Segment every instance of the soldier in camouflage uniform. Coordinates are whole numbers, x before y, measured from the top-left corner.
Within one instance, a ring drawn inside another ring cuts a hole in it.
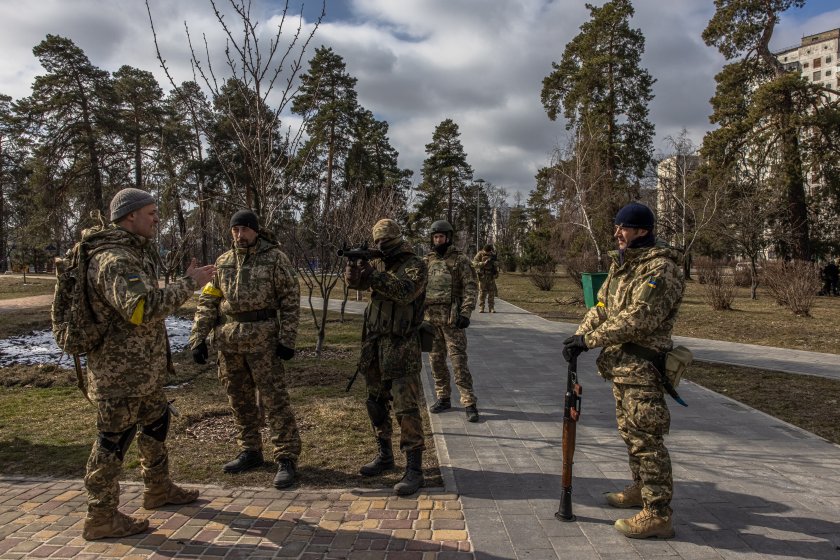
[[[671,334],[683,294],[684,280],[680,252],[658,243],[653,234],[655,220],[650,208],[633,202],[621,209],[615,217],[615,235],[620,250],[610,253],[613,261],[607,278],[599,292],[597,305],[590,309],[575,334],[564,341],[564,355],[567,360],[585,350],[597,347],[603,348],[597,362],[599,374],[613,382],[618,429],[627,446],[633,482],[621,492],[607,493],[608,504],[618,508],[643,507],[640,513],[628,519],[620,519],[614,524],[618,531],[630,538],[671,538],[674,534],[670,504],[673,491],[671,461],[663,440],[670,428],[670,415],[663,393],[661,356],[672,348]]]
[[[485,301],[488,305],[488,309],[490,313],[495,313],[494,301],[497,294],[496,278],[498,277],[498,263],[496,257],[496,253],[492,244],[486,244],[483,249],[477,252],[472,262],[478,276],[480,313],[485,313]]]
[[[468,367],[466,329],[470,323],[470,316],[475,307],[476,285],[475,273],[468,258],[452,245],[454,230],[448,222],[440,220],[433,223],[431,229],[432,251],[425,256],[429,274],[425,304],[425,318],[434,328],[433,346],[429,355],[437,400],[430,408],[431,413],[438,413],[451,408],[451,380],[446,361],[448,355],[452,363],[454,377],[468,420],[476,423],[479,419],[472,377]]]
[[[84,482],[88,496],[88,512],[84,522],[83,537],[87,540],[127,536],[145,531],[149,525],[148,519],[134,518],[119,512],[119,481],[125,454],[136,434],[144,485],[143,508],[153,509],[169,504],[186,504],[198,498],[198,491],[183,489],[172,482],[169,475],[166,441],[171,411],[163,390],[166,374],[171,365],[164,319],[189,299],[197,288],[212,277],[214,266],[197,267],[194,259],[184,276],[163,288],[158,287],[160,264],[157,248],[151,243],[158,221],[156,202],[150,194],[139,189],[128,188],[117,192],[110,205],[112,225],[104,226],[104,235],[97,235],[93,245],[108,244],[90,258],[86,276],[89,300],[94,316],[109,327],[101,344],[87,354],[87,376],[88,396],[97,408],[97,437],[88,460]]]
[[[219,377],[227,393],[238,433],[237,443],[241,451],[238,456],[223,466],[224,472],[237,473],[263,465],[261,429],[267,416],[273,445],[273,457],[279,466],[273,484],[277,489],[293,485],[301,442],[286,386],[283,361],[293,358],[299,320],[300,299],[297,275],[289,260],[269,233],[260,230],[257,216],[248,209],[233,214],[230,224],[234,247],[216,260],[217,275],[202,289],[189,343],[196,363],[206,363],[209,351],[205,340],[212,331],[214,344],[218,351]]]
[[[418,329],[422,322],[423,302],[427,279],[427,269],[424,262],[404,239],[398,225],[391,219],[382,219],[373,226],[373,239],[383,254],[384,270],[375,270],[368,261],[349,262],[343,274],[349,287],[360,290],[372,289],[370,304],[365,310],[359,370],[364,376],[367,390],[367,409],[378,444],[378,454],[371,462],[361,467],[359,472],[364,476],[374,476],[395,466],[392,448],[392,424],[390,413],[392,406],[400,426],[400,450],[406,454],[406,469],[403,478],[393,487],[398,496],[415,493],[423,484],[422,455],[425,448],[422,421],[419,407],[421,400],[421,353]]]

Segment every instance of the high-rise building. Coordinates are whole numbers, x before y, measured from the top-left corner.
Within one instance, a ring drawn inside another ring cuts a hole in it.
[[[803,37],[800,44],[774,53],[788,71],[798,71],[803,78],[812,83],[818,84],[833,90],[840,90],[840,28],[835,29]],[[837,98],[837,94],[831,94],[832,98]]]

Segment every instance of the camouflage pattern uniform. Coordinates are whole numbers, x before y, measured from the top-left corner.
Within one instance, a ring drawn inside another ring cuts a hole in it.
[[[273,241],[261,235],[253,246],[245,248],[235,247],[220,256],[216,262],[217,271],[214,279],[202,289],[189,342],[190,348],[195,348],[211,334],[214,345],[218,352],[219,378],[226,390],[237,430],[237,443],[242,451],[262,451],[262,440],[260,430],[267,416],[272,439],[274,460],[287,459],[296,463],[301,450],[301,442],[285,382],[283,361],[274,353],[278,343],[294,350],[298,330],[300,306],[299,286],[296,273],[288,258]]]
[[[496,278],[498,277],[498,262],[490,262],[491,257],[494,256],[492,252],[488,252],[483,249],[476,253],[472,263],[478,277],[479,297],[479,305],[482,312],[485,310],[485,301],[488,305],[488,311],[494,312],[495,297],[497,294]]]
[[[198,287],[190,277],[180,278],[164,288],[158,286],[159,258],[154,244],[117,226],[109,226],[92,244],[120,244],[118,248],[106,248],[92,256],[86,273],[92,310],[97,319],[110,325],[102,343],[87,354],[88,395],[98,408],[97,421],[98,436],[87,463],[85,485],[88,495],[88,518],[103,520],[116,514],[119,498],[119,483],[124,455],[139,427],[137,439],[142,475],[147,491],[154,488],[166,490],[170,487],[167,449],[165,443],[169,422],[169,409],[163,388],[170,361],[164,319],[189,299]]]
[[[678,250],[658,245],[653,247],[625,249],[621,262],[618,251],[609,252],[613,261],[607,278],[598,294],[598,303],[588,311],[576,334],[583,335],[587,348],[604,347],[597,361],[600,375],[613,382],[618,430],[627,446],[630,468],[634,483],[640,483],[643,503],[646,509],[662,517],[671,516],[670,503],[673,491],[672,471],[669,454],[664,444],[664,436],[670,429],[670,416],[659,374],[650,362],[627,352],[621,346],[628,342],[659,352],[666,352],[672,348],[671,334],[684,291],[684,278]]]
[[[390,441],[393,431],[390,410],[392,406],[400,428],[400,450],[406,452],[425,449],[423,430],[419,406],[422,393],[420,375],[422,366],[419,339],[417,332],[421,319],[423,296],[427,280],[427,269],[423,260],[415,254],[410,244],[404,241],[399,248],[389,252],[390,257],[384,258],[384,271],[375,270],[370,274],[371,302],[365,310],[365,323],[359,368],[366,381],[368,412],[377,438]],[[389,309],[404,309],[405,319],[389,323],[391,315]]]
[[[460,315],[469,318],[475,307],[476,295],[476,280],[475,273],[468,258],[453,246],[449,246],[443,257],[433,250],[424,256],[429,272],[429,276],[425,304],[425,320],[432,324],[434,328],[433,346],[429,355],[437,399],[449,400],[451,395],[450,373],[446,363],[447,354],[452,362],[455,382],[459,390],[462,404],[465,408],[476,404],[472,377],[468,367],[467,348],[467,338],[464,329],[455,327],[456,318]]]

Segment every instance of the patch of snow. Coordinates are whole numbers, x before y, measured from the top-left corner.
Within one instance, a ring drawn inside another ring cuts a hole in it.
[[[72,367],[72,356],[67,355],[57,346],[50,330],[33,331],[27,335],[17,336],[0,340],[0,367],[6,367],[12,365],[27,365],[50,364]],[[165,321],[172,352],[177,352],[186,347],[192,325],[192,320],[171,316]],[[81,360],[84,364],[84,356]]]

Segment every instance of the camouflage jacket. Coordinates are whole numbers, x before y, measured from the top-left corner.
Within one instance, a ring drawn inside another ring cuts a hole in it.
[[[437,325],[453,324],[458,314],[469,318],[476,305],[477,286],[475,272],[468,258],[452,245],[443,256],[432,250],[424,256],[429,273],[425,306],[425,319]],[[449,278],[444,277],[448,274]]]
[[[88,393],[91,398],[101,399],[145,396],[163,387],[169,363],[167,335],[164,320],[191,297],[197,287],[191,278],[183,277],[161,289],[158,283],[159,260],[155,245],[148,240],[116,226],[110,226],[93,244],[109,244],[118,243],[121,247],[104,249],[92,256],[87,271],[87,278],[91,308],[97,319],[109,323],[109,328],[101,345],[87,354]]]
[[[278,342],[289,348],[295,348],[299,321],[300,305],[299,285],[297,275],[288,258],[275,243],[260,237],[252,248],[233,248],[220,256],[216,262],[217,271],[213,280],[204,287],[200,295],[189,342],[190,347],[194,348],[212,333],[214,344],[219,351],[238,353],[273,351]],[[242,314],[260,311],[269,314],[268,318],[261,320],[237,320]]]
[[[628,342],[659,352],[670,350],[672,346],[671,334],[683,295],[684,281],[682,268],[679,264],[681,253],[675,249],[658,245],[647,248],[627,249],[624,253],[624,262],[620,264],[618,251],[609,252],[613,261],[607,278],[598,293],[598,303],[588,311],[576,333],[584,335],[584,340],[589,348],[604,347],[597,362],[600,375],[618,383],[653,385],[657,383],[658,375],[647,361],[623,351],[621,345]]]
[[[482,249],[476,253],[473,259],[472,264],[480,280],[487,281],[494,279],[498,276],[498,261],[491,261],[491,257],[496,256],[492,253],[486,252]]]
[[[404,243],[397,257],[384,262],[384,270],[374,270],[371,274],[369,280],[372,292],[371,301],[365,312],[365,330],[360,359],[360,366],[364,369],[376,359],[384,379],[394,379],[410,374],[420,373],[421,365],[421,357],[419,339],[416,330],[411,330],[410,336],[387,336],[371,334],[376,331],[375,326],[367,323],[373,320],[371,310],[385,300],[390,301],[397,306],[411,306],[416,303],[418,325],[421,318],[422,302],[425,292],[428,275],[425,261],[416,255],[408,243]]]

